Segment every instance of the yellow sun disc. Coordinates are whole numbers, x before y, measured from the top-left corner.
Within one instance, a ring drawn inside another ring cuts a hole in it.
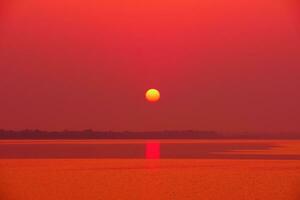
[[[157,102],[160,98],[160,92],[156,89],[151,89],[147,90],[147,91],[145,95],[146,100],[148,100],[150,102]]]

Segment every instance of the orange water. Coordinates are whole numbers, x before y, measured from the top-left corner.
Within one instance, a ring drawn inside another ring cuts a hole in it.
[[[291,159],[283,159],[287,155],[299,155],[299,141],[267,141],[274,144],[274,148],[266,150],[247,150],[228,152],[220,152],[220,154],[246,154],[281,155],[281,157],[275,157],[254,159],[236,158],[232,159],[212,158],[186,158],[182,157],[177,159],[163,158],[150,160],[141,158],[99,158],[95,159],[79,158],[64,158],[60,159],[50,158],[28,159],[30,158],[0,158],[0,200],[19,200],[88,199],[128,199],[132,200],[155,199],[178,199],[239,200],[300,200],[300,161],[296,156]],[[251,144],[266,143],[265,141],[246,141]],[[227,143],[231,144],[230,141],[217,141],[221,145]],[[169,142],[164,140],[161,144],[161,151],[165,148],[163,144]],[[136,141],[130,144],[145,143],[142,141]],[[103,145],[103,141],[97,141],[97,145]],[[180,141],[187,144],[194,141]],[[116,141],[116,143],[124,143],[124,141]],[[182,150],[178,145],[178,151]],[[204,142],[198,141],[200,145]],[[156,153],[158,148],[156,142]],[[85,143],[90,142],[76,141]],[[50,148],[49,150],[56,151]]]

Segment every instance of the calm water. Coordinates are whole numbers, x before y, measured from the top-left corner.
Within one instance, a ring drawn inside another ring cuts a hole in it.
[[[164,200],[169,199],[240,200],[300,200],[300,141],[292,141],[266,140],[262,141],[246,140],[168,140],[159,141],[125,140],[55,141],[18,141],[1,141],[0,146],[0,200],[17,200],[88,199],[128,199],[132,200],[151,199],[159,199]]]
[[[0,158],[4,159],[39,158],[111,158],[134,159],[147,159],[151,158],[156,159],[253,159],[276,160],[300,160],[300,153],[297,148],[299,141],[292,141],[264,140],[260,141],[252,140],[175,140],[148,141],[138,140],[129,141],[131,140],[73,140],[51,140],[47,141],[39,140],[35,141],[31,140],[20,141],[4,141],[0,143]]]

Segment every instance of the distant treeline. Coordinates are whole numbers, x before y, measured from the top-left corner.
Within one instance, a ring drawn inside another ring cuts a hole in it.
[[[146,132],[109,132],[111,131],[102,132],[90,130],[78,131],[67,131],[69,130],[58,132],[35,130],[12,131],[8,130],[0,130],[0,139],[300,139],[300,134],[294,133],[246,133],[248,132],[240,133],[222,133],[210,131],[168,131]]]

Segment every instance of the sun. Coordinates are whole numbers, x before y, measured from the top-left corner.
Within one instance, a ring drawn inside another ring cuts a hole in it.
[[[151,102],[155,102],[159,101],[160,97],[160,92],[156,89],[151,88],[153,89],[148,89],[146,93],[145,92],[145,97],[147,101]]]

